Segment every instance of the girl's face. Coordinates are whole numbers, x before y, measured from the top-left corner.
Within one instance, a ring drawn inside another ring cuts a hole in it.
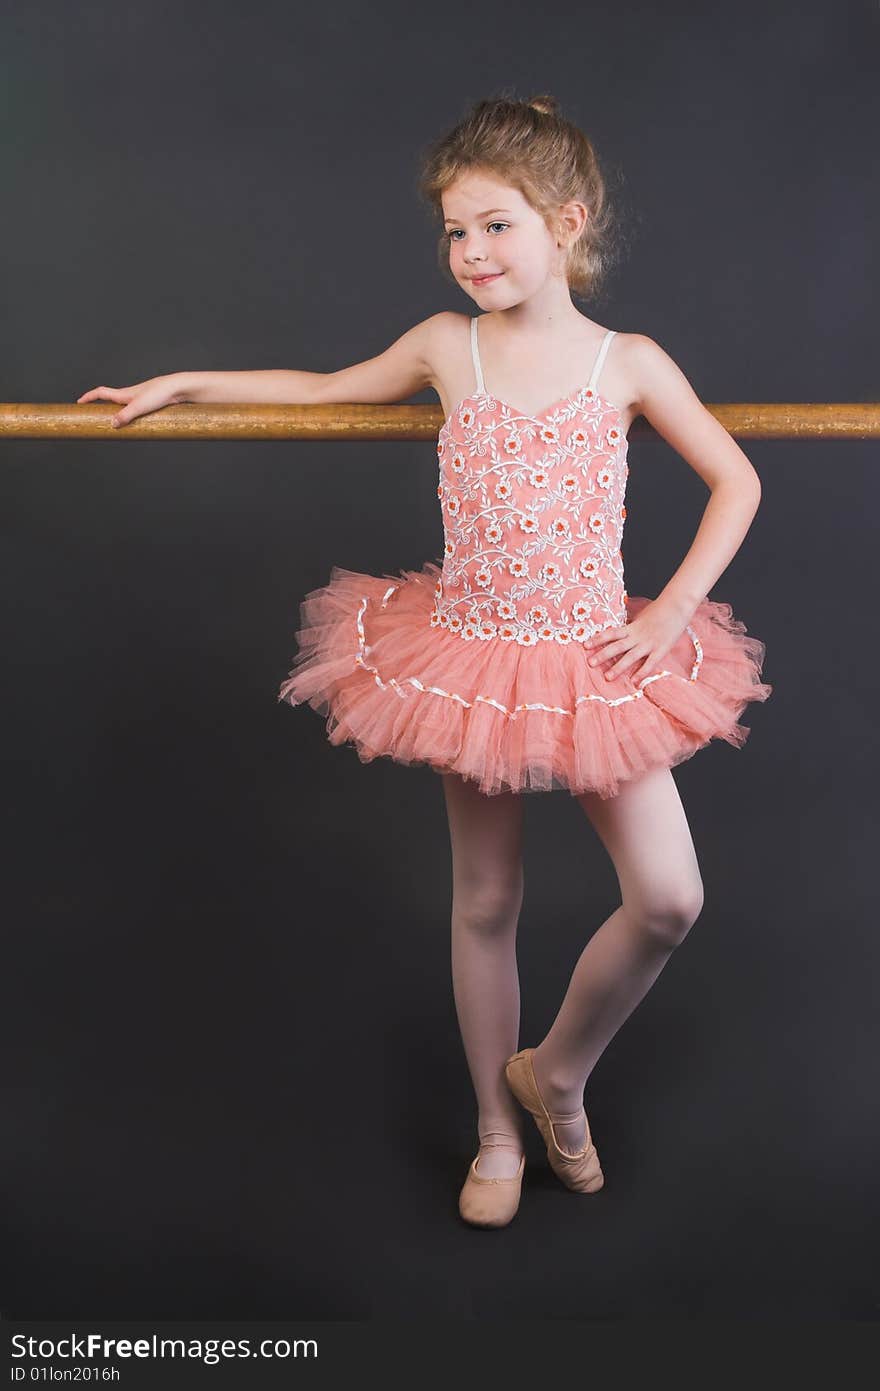
[[[539,291],[559,264],[559,249],[543,218],[526,200],[520,191],[483,172],[471,170],[461,176],[443,192],[441,198],[449,247],[450,270],[466,293],[486,310],[509,308]],[[492,276],[481,284],[479,277]]]

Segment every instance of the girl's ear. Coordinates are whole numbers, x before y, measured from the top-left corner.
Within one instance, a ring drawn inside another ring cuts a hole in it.
[[[560,235],[565,239],[563,244],[570,246],[579,238],[584,229],[589,213],[585,205],[577,201],[573,200],[560,208],[559,222],[562,230]]]

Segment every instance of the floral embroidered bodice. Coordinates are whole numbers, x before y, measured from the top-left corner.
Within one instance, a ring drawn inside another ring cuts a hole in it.
[[[614,330],[608,330],[600,346],[588,383],[573,395],[554,403],[535,417],[523,414],[485,390],[477,338],[478,316],[471,319],[471,346],[477,389],[451,412],[438,435],[439,485],[445,540],[444,557],[430,622],[464,638],[498,639],[531,646],[542,640],[585,642],[598,630],[626,623],[624,576],[621,547],[626,512],[627,444],[620,411],[600,396],[596,386]]]

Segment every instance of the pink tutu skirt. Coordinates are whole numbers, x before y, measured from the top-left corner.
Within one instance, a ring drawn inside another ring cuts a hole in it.
[[[540,641],[531,647],[496,638],[468,640],[430,622],[440,567],[429,561],[421,570],[377,577],[333,566],[328,584],[308,593],[302,601],[297,655],[277,698],[292,705],[307,703],[326,718],[330,744],[352,743],[363,763],[383,755],[407,765],[423,764],[473,780],[485,794],[563,789],[577,795],[591,790],[604,798],[617,794],[620,784],[657,767],[680,764],[715,737],[741,748],[750,730],[737,721],[749,702],[766,700],[774,688],[760,680],[766,644],[751,636],[726,603],[701,601],[685,631],[653,672],[605,678],[610,659],[589,667],[590,649],[577,642]],[[649,599],[627,596],[627,620],[634,619]]]

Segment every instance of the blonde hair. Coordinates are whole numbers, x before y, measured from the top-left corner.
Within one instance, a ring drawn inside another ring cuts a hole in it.
[[[574,199],[586,205],[589,215],[581,235],[566,249],[565,270],[570,293],[581,298],[595,298],[616,255],[612,234],[616,219],[607,193],[606,179],[591,141],[578,127],[563,117],[555,97],[543,93],[524,101],[506,94],[477,102],[462,120],[423,153],[417,190],[440,222],[443,218],[441,195],[464,171],[481,169],[518,189],[529,204],[542,215],[551,233],[557,229],[554,220],[559,205]],[[456,284],[448,265],[450,237],[444,230],[438,241],[438,263],[444,276]]]

